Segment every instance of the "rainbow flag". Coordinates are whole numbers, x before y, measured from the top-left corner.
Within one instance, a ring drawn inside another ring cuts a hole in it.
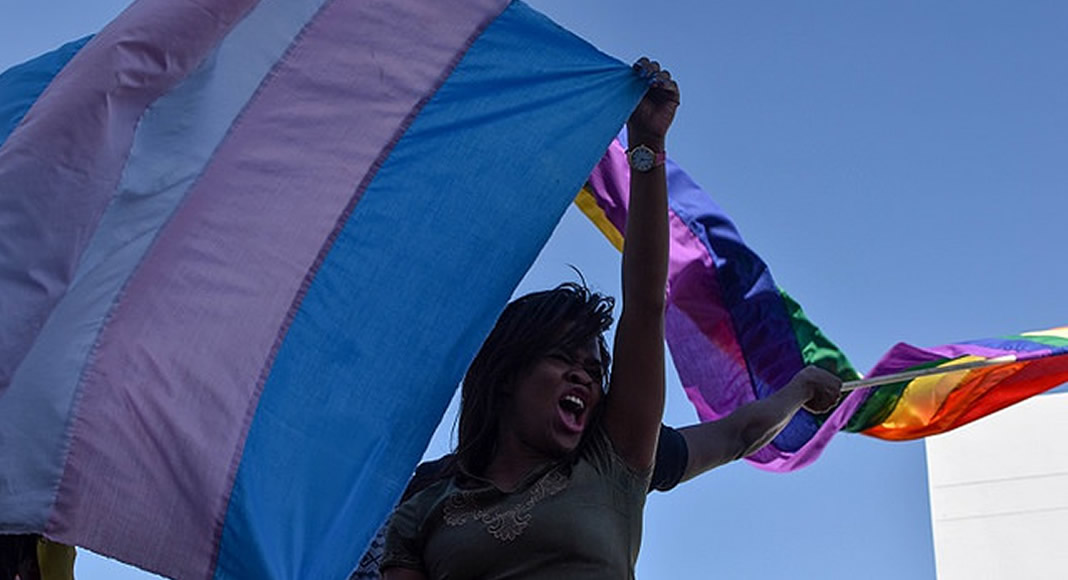
[[[876,377],[903,372],[1009,358],[1008,363],[923,377],[867,390],[863,403],[854,412],[844,429],[890,440],[915,439],[951,430],[1068,381],[1068,326],[998,338],[964,342],[931,348],[919,348],[903,343],[896,345],[876,364],[870,375]]]
[[[678,165],[667,160],[671,236],[666,336],[681,381],[701,420],[719,419],[742,405],[776,391],[804,366],[814,364],[835,370],[846,382],[860,378],[843,353],[806,318],[799,305],[775,284],[765,263],[744,242],[731,220]],[[813,462],[840,429],[887,439],[909,439],[944,432],[1068,381],[1068,348],[1068,329],[1063,328],[998,339],[976,341],[922,349],[903,344],[895,346],[870,373],[871,378],[903,371],[1013,355],[1018,363],[921,378],[898,384],[852,391],[831,414],[815,415],[802,409],[770,444],[747,459],[756,466],[773,471],[792,471]],[[622,249],[629,185],[629,169],[625,156],[625,134],[615,140],[574,202],[618,249]]]
[[[73,43],[0,75],[0,447],[0,533],[35,532],[177,578],[344,578],[396,500],[476,349],[573,197],[646,88],[628,65],[604,55],[523,4],[504,0],[352,2],[325,0],[139,0],[96,36]]]
[[[799,305],[775,285],[767,265],[744,242],[733,223],[712,200],[675,162],[667,160],[670,245],[666,322],[666,338],[683,387],[702,421],[719,419],[744,404],[766,396],[784,386],[793,375],[809,363],[835,369],[846,381],[859,377],[842,352],[805,317]],[[629,169],[625,153],[624,133],[613,142],[576,199],[576,206],[621,250],[629,190]],[[747,459],[756,466],[773,471],[791,471],[813,462],[832,437],[845,424],[854,401],[847,399],[833,415],[816,415],[802,409],[770,444]]]

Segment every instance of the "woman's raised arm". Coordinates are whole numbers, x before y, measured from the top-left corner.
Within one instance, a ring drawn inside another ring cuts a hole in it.
[[[665,292],[668,264],[668,230],[666,170],[664,164],[665,138],[679,103],[679,89],[668,72],[660,69],[658,64],[642,57],[634,66],[650,83],[650,88],[628,121],[628,157],[631,167],[630,196],[622,264],[622,310],[615,335],[612,371],[604,418],[605,429],[617,451],[633,469],[649,469],[653,463],[664,402],[665,367],[664,362],[664,324]]]

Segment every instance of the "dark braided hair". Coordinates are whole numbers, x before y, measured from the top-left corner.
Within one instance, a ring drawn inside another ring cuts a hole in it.
[[[597,339],[602,363],[602,389],[607,386],[610,357],[603,334],[612,324],[615,299],[589,290],[585,285],[568,282],[549,290],[527,294],[508,304],[471,364],[463,380],[461,409],[455,460],[460,468],[472,474],[482,474],[494,455],[499,428],[498,422],[506,399],[506,393],[524,370],[554,349],[575,350]]]

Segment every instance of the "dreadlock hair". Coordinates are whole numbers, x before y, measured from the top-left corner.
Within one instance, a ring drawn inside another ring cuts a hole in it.
[[[567,282],[549,290],[527,294],[509,303],[502,313],[468,369],[463,381],[461,409],[455,458],[456,466],[472,474],[483,474],[493,456],[499,431],[499,422],[509,388],[526,369],[555,348],[572,350],[586,346],[592,338],[597,340],[602,363],[602,389],[607,386],[610,357],[603,335],[613,322],[614,298],[591,291],[583,284]]]

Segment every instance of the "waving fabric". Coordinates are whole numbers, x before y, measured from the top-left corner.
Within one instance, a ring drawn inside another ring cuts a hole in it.
[[[97,35],[44,56],[0,76],[6,137],[0,150],[0,460],[0,531],[44,533],[165,575],[182,578],[338,578],[346,575],[403,487],[480,341],[588,174],[645,89],[629,67],[598,52],[520,2],[473,0],[462,2],[303,0],[224,0],[208,4],[186,0],[140,0]]]
[[[681,381],[701,420],[717,420],[742,405],[781,389],[805,365],[821,365],[847,381],[860,378],[841,351],[805,316],[799,305],[774,283],[767,265],[743,240],[730,219],[678,165],[667,160],[671,236],[666,337]],[[924,349],[901,343],[889,351],[870,373],[871,378],[906,371],[1012,356],[1016,363],[924,377],[888,386],[853,391],[831,413],[816,416],[802,409],[773,441],[747,459],[758,467],[774,471],[792,471],[813,462],[838,431],[845,430],[891,440],[913,439],[947,431],[1068,381],[1068,332],[1064,327],[999,338],[965,342]],[[624,135],[618,136],[576,198],[576,204],[619,250],[623,244],[629,186],[629,169],[625,155]]]

